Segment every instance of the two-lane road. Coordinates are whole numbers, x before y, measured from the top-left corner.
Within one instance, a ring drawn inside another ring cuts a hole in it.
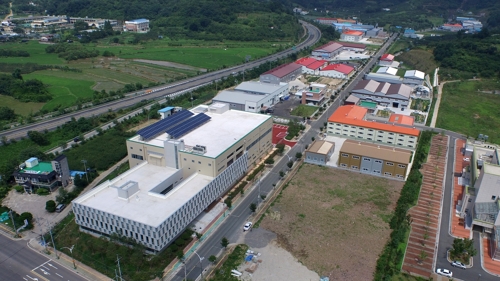
[[[75,272],[75,270],[69,269],[33,250],[29,248],[25,240],[14,241],[0,234],[0,280],[5,281],[89,281]]]
[[[0,132],[0,138],[5,137],[8,139],[18,139],[22,137],[26,137],[28,131],[33,130],[38,131],[53,130],[74,118],[78,119],[82,117],[86,118],[99,115],[112,110],[114,111],[132,106],[143,100],[152,100],[171,95],[178,92],[219,80],[230,75],[234,72],[239,72],[257,67],[262,64],[285,57],[302,49],[313,45],[320,40],[320,31],[314,26],[308,23],[300,21],[307,31],[307,35],[305,40],[294,47],[278,53],[253,61],[237,66],[226,69],[208,73],[177,82],[173,84],[151,88],[152,92],[147,94],[143,94],[138,96],[130,96],[125,98],[60,116],[8,130]]]

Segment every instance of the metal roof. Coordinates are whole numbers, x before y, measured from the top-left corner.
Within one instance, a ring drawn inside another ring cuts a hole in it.
[[[213,101],[218,101],[227,103],[244,104],[248,101],[251,102],[257,102],[263,99],[267,98],[267,96],[265,95],[251,94],[245,92],[239,91],[235,91],[223,90],[225,91],[221,91],[218,95],[213,98]]]
[[[248,82],[243,82],[236,87],[235,86],[235,90],[240,91],[253,93],[264,94],[266,95],[271,94],[285,86],[289,85],[285,83],[276,84],[264,83],[263,83],[255,81],[246,81]],[[299,65],[300,69],[302,66]]]
[[[292,63],[281,65],[262,74],[263,75],[269,74],[281,78],[301,68],[302,66],[298,64],[292,62]]]

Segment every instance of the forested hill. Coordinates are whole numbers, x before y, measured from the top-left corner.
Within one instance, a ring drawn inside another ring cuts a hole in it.
[[[413,7],[425,9],[439,10],[443,11],[460,9],[466,11],[492,8],[498,4],[499,0],[418,0],[379,0],[375,1],[371,0],[361,1],[337,0],[295,0],[294,2],[306,8],[328,9],[332,11],[338,10],[344,8],[355,8],[361,11],[374,8],[391,8],[397,6],[405,5],[409,8]]]
[[[289,40],[296,38],[302,29],[292,14],[292,7],[287,0],[143,0],[37,0],[43,3],[36,8],[46,10],[48,14],[61,15],[96,17],[123,20],[142,18],[150,19],[153,33],[161,35],[213,40],[223,39],[242,40],[285,39]],[[19,0],[18,4],[28,0]]]

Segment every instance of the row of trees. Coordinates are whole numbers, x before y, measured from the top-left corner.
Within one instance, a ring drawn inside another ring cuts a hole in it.
[[[29,57],[30,55],[27,51],[23,50],[4,49],[0,49],[0,57]]]
[[[46,53],[57,53],[59,57],[69,61],[81,59],[86,58],[96,57],[100,54],[98,50],[92,49],[88,49],[80,45],[71,43],[57,43],[57,44],[46,46]]]
[[[386,245],[382,253],[377,261],[376,270],[374,280],[389,280],[395,273],[399,272],[398,265],[404,256],[404,250],[399,249],[399,245],[405,242],[406,233],[409,229],[411,224],[411,218],[407,213],[410,208],[416,203],[422,182],[422,175],[419,170],[426,159],[430,144],[431,138],[433,134],[431,131],[423,131],[420,136],[419,143],[414,155],[413,165],[406,182],[401,191],[400,197],[397,202],[396,208],[390,222],[390,228],[393,230],[390,236],[390,240]]]
[[[24,80],[19,69],[16,69],[11,75],[5,74],[0,74],[0,94],[10,96],[23,102],[45,102],[51,99],[52,97],[48,91],[46,86],[39,80],[35,79]]]

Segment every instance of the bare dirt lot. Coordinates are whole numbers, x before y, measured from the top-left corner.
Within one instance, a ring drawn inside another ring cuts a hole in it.
[[[260,226],[277,233],[279,245],[289,251],[302,263],[322,276],[329,276],[331,280],[371,280],[375,269],[376,261],[390,235],[388,222],[402,187],[405,183],[348,171],[304,164],[296,175],[271,208]]]

